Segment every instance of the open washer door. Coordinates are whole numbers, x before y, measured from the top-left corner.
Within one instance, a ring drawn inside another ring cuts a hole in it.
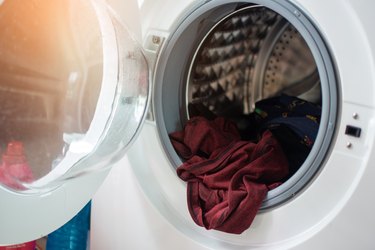
[[[138,6],[136,1],[127,1],[126,9],[121,6],[120,1],[84,0],[6,0],[0,2],[0,154],[0,198],[1,202],[0,215],[0,245],[12,244],[29,241],[48,234],[72,218],[88,201],[106,176],[111,164],[122,156],[135,137],[145,117],[149,96],[149,72],[145,57],[133,34],[140,34],[140,28],[137,21]],[[125,23],[130,23],[133,29],[127,29]]]

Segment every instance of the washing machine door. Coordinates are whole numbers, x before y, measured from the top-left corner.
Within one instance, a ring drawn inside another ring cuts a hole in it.
[[[89,200],[106,175],[112,163],[121,157],[137,134],[145,117],[149,94],[148,69],[146,60],[135,38],[140,35],[140,23],[138,19],[138,3],[134,0],[121,1],[89,0],[1,0],[0,5],[0,191],[0,245],[5,245],[29,241],[47,234],[62,225],[74,216]]]

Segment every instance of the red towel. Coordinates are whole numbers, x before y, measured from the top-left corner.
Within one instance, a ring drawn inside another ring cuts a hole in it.
[[[214,229],[230,233],[240,234],[250,226],[260,206],[268,191],[280,184],[281,180],[288,175],[288,162],[281,148],[271,132],[266,131],[261,139],[257,144],[240,140],[239,134],[234,123],[219,117],[211,122],[202,117],[194,117],[188,122],[183,131],[171,134],[172,143],[181,157],[187,159],[177,170],[178,177],[187,182],[187,199],[189,211],[195,223],[208,229]]]

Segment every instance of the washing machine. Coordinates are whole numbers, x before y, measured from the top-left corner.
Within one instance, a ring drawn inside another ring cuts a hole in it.
[[[93,199],[92,248],[133,249],[370,249],[375,247],[371,236],[375,229],[371,213],[374,202],[367,194],[372,182],[373,115],[373,54],[374,38],[370,30],[370,1],[183,1],[139,1],[144,51],[149,59],[153,91],[148,116],[138,138],[122,161],[112,171],[104,184]],[[195,224],[188,210],[186,183],[176,176],[176,168],[183,163],[172,145],[169,135],[175,131],[180,131],[192,115],[191,105],[201,105],[214,114],[232,119],[239,122],[241,116],[253,112],[257,101],[280,94],[286,93],[321,105],[321,119],[317,136],[312,149],[296,171],[280,186],[268,192],[255,219],[247,230],[239,235],[201,228]]]
[[[2,128],[2,181],[0,196],[4,203],[1,209],[1,245],[23,242],[43,236],[65,223],[93,197],[90,248],[96,249],[371,249],[375,246],[371,238],[375,230],[375,220],[372,214],[375,203],[370,193],[374,171],[370,164],[374,159],[374,56],[375,34],[371,31],[373,2],[369,1],[337,1],[273,0],[229,1],[222,0],[196,1],[145,0],[73,1],[30,1],[26,4],[15,1],[2,1],[2,65]],[[192,116],[194,106],[202,107],[211,114],[229,119],[241,126],[244,117],[254,112],[257,102],[283,94],[290,95],[318,105],[321,111],[318,131],[310,151],[281,185],[269,191],[250,227],[240,235],[202,228],[195,224],[189,213],[187,205],[186,183],[177,177],[176,170],[183,162],[172,145],[169,134],[182,130]]]

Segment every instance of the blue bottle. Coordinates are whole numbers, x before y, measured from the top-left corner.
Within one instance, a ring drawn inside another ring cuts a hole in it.
[[[91,202],[89,202],[79,213],[63,226],[48,235],[46,249],[49,250],[86,250],[87,246],[88,234],[90,226],[90,220]]]

